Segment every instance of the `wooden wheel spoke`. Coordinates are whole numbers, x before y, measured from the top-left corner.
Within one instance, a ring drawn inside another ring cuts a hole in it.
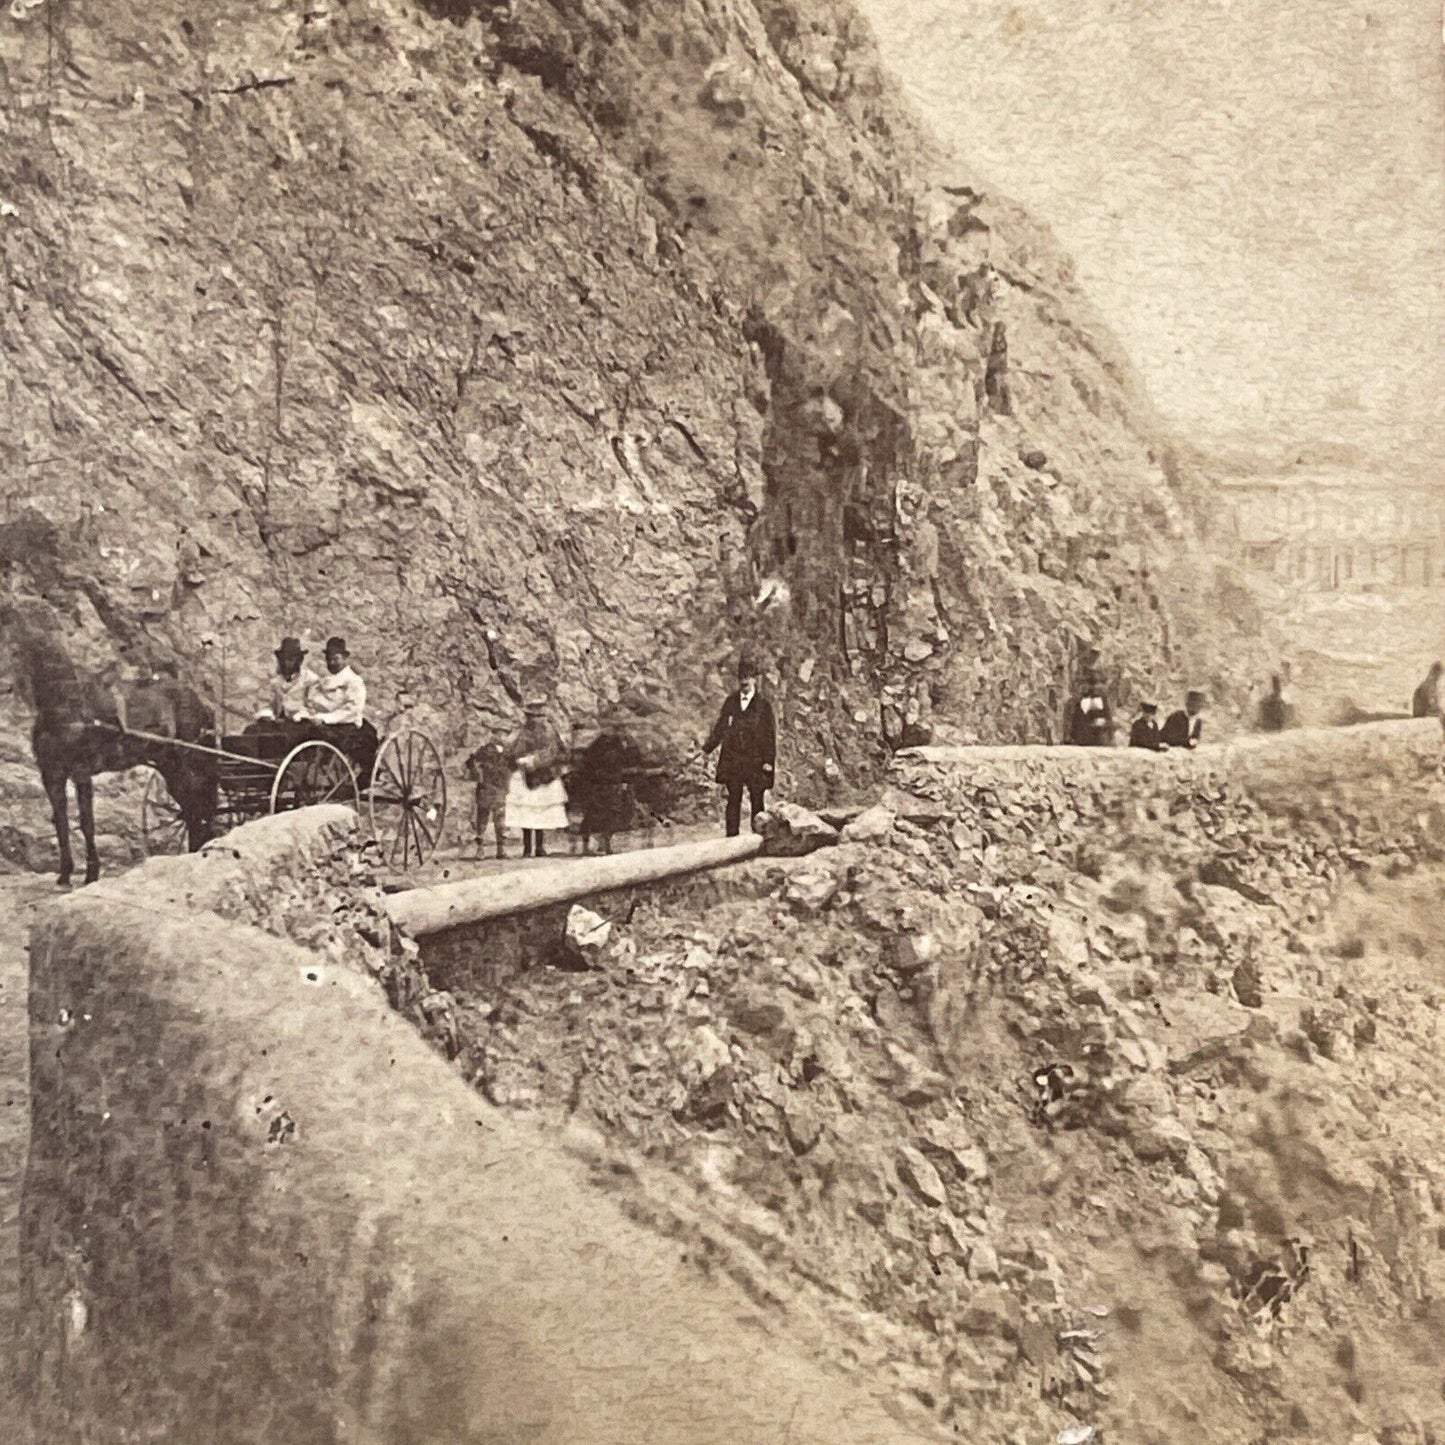
[[[323,742],[315,741],[298,745],[280,764],[273,778],[271,790],[272,811],[284,811],[336,801],[353,806],[359,806],[355,776],[349,763],[334,747]]]
[[[402,847],[402,857],[401,866],[405,870],[410,864],[413,835],[409,814],[403,810],[398,828],[398,834]]]
[[[407,811],[407,823],[409,835],[415,839],[418,862],[422,861],[426,855],[426,851],[423,846],[418,821],[414,813]]]
[[[399,793],[405,795],[407,784],[405,779],[399,773],[391,755],[394,749],[387,749],[384,753],[385,761],[384,770]]]
[[[373,771],[373,784],[367,795],[372,832],[382,846],[390,867],[405,869],[423,862],[435,851],[442,835],[445,817],[446,782],[441,757],[434,744],[425,734],[408,731],[388,737],[378,752]]]
[[[328,786],[325,781],[318,785],[316,792],[320,795],[315,798],[315,803],[328,803],[338,796],[345,788],[347,780],[339,779],[333,772]],[[320,790],[325,786],[325,792]]]
[[[158,769],[151,769],[141,799],[141,842],[145,856],[177,855],[189,847],[189,830],[183,810],[170,793],[164,777]]]
[[[426,835],[427,842],[431,847],[435,848],[436,838],[419,808],[415,807],[409,809],[409,815],[413,817],[417,828]]]

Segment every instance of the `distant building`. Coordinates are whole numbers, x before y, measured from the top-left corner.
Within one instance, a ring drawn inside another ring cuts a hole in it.
[[[1228,479],[1223,485],[1227,523],[1251,569],[1272,574],[1280,583],[1309,591],[1380,590],[1445,586],[1445,486],[1348,473],[1322,472]]]

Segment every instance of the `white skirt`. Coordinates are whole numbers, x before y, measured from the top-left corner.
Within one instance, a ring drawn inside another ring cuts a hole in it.
[[[564,830],[568,825],[565,788],[560,778],[533,788],[528,788],[522,771],[518,770],[511,774],[505,804],[505,817],[507,828],[529,830]]]

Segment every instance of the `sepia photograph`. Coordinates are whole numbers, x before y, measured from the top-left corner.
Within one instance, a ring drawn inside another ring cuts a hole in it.
[[[0,1441],[46,1445],[1445,1445],[1445,11],[1440,0],[0,0]]]

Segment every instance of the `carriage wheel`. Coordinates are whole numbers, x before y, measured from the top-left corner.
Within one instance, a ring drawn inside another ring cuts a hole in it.
[[[423,733],[408,732],[387,738],[377,756],[368,797],[372,831],[389,866],[404,869],[424,863],[435,850],[440,839],[446,811],[446,781],[441,755],[432,741]]]
[[[270,811],[274,813],[315,805],[331,803],[349,806],[360,812],[360,802],[355,773],[344,755],[332,745],[318,740],[301,743],[287,755],[277,769],[270,794]]]
[[[182,809],[170,793],[164,778],[157,769],[149,769],[141,804],[141,845],[145,857],[181,855],[188,851],[189,835]]]

